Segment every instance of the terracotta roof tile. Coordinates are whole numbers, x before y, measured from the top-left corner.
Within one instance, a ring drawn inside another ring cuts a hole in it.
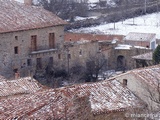
[[[143,60],[153,60],[152,56],[153,54],[153,52],[148,52],[150,53],[146,53],[135,56],[131,57],[134,59]]]
[[[146,83],[154,88],[157,88],[158,82],[159,77],[160,79],[160,65],[155,65],[157,66],[145,67],[147,68],[137,69],[132,71],[127,74],[130,74],[131,73],[135,75],[137,78],[138,79]]]
[[[136,97],[130,90],[125,87],[122,86],[118,81],[114,80],[109,80],[111,81],[104,81],[96,83],[88,84],[72,85],[74,86],[65,87],[57,89],[49,89],[31,94],[25,95],[20,96],[15,98],[16,97],[5,99],[0,99],[0,119],[13,119],[14,117],[30,119],[50,119],[48,118],[60,119],[69,118],[70,118],[75,115],[76,109],[76,105],[75,107],[74,100],[75,96],[81,97],[86,96],[90,97],[87,99],[90,101],[91,105],[91,110],[93,114],[101,114],[119,111],[122,111],[128,108],[133,107],[137,108],[143,106],[143,102]]]
[[[20,3],[14,2],[16,1],[4,0],[0,0],[0,33],[9,32],[25,30],[41,28],[55,26],[59,25],[63,25],[67,23],[52,13],[46,10],[45,10],[41,7],[32,6],[26,5]]]
[[[3,97],[15,95],[20,94],[27,94],[35,92],[39,90],[40,90],[41,87],[36,80],[29,78],[31,77],[25,77],[27,78],[23,78],[14,80],[6,80],[4,79],[0,81],[0,98]]]
[[[125,40],[129,40],[140,41],[149,41],[153,40],[154,37],[155,39],[156,34],[154,33],[140,33],[130,32],[125,38]]]
[[[116,39],[117,40],[122,41],[124,36],[122,35],[100,35],[94,34],[80,33],[71,33],[67,32],[66,34],[65,32],[65,41],[72,41],[76,42],[74,41],[87,40],[91,40],[106,41],[111,41]]]

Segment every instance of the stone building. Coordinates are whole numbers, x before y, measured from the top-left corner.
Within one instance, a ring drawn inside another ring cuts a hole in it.
[[[134,69],[135,68],[134,66],[134,62],[132,58],[133,56],[142,54],[147,53],[152,51],[152,50],[145,47],[135,46],[128,45],[122,44],[118,44],[115,48],[114,46],[114,50],[113,48],[112,50],[110,54],[111,54],[108,59],[109,59],[110,66],[109,67],[113,69],[122,71]]]
[[[132,57],[134,61],[134,68],[139,68],[146,67],[154,65],[153,58],[153,52],[148,52],[150,53],[146,53],[135,56]]]
[[[124,36],[120,35],[98,35],[94,34],[76,33],[67,33],[69,32],[65,33],[65,41],[68,42],[82,41],[88,40],[89,41],[97,41],[99,45],[94,46],[92,42],[88,43],[88,45],[87,47],[83,47],[83,50],[89,53],[89,51],[93,51],[94,49],[94,54],[97,55],[98,55],[98,53],[103,54],[107,60],[107,64],[106,68],[109,69],[119,70],[122,71],[129,70],[135,68],[133,59],[132,58],[133,56],[143,54],[152,51],[151,49],[142,46],[130,45],[125,44],[125,41]],[[78,49],[77,47],[77,50],[75,45],[73,48],[72,46],[73,51],[79,50]],[[85,56],[86,60],[88,56],[88,54],[87,53]],[[145,44],[143,40],[142,42],[144,44]],[[95,42],[94,42],[96,45],[97,43]],[[79,59],[81,59],[80,57]],[[96,52],[97,51],[97,54]]]
[[[157,45],[156,40],[156,34],[152,33],[138,33],[130,32],[124,39],[124,43],[129,45],[136,46],[141,46],[149,48],[154,50],[155,49]]]
[[[103,54],[107,60],[108,62],[108,68],[114,66],[109,64],[113,64],[108,61],[109,56],[110,57],[112,57],[112,52],[118,43],[124,42],[123,41],[123,37],[125,36],[119,35],[106,35],[94,34],[78,33],[72,33],[66,32],[65,35],[65,42],[68,43],[79,43],[73,47],[70,47],[71,51],[80,51],[80,50],[84,52],[84,54],[79,56],[78,58],[80,62],[85,64],[86,60],[91,56],[97,56],[101,54]],[[83,63],[82,61],[83,59]]]
[[[82,40],[75,42],[65,42],[64,46],[65,50],[63,51],[67,52],[68,56],[68,58],[63,60],[66,60],[66,62],[70,62],[68,63],[69,65],[68,67],[70,68],[77,65],[82,65],[80,66],[86,67],[86,63],[88,59],[89,60],[92,56],[95,56],[99,54],[98,51],[99,53],[99,46],[98,41],[97,41]]]
[[[58,53],[63,49],[64,35],[64,25],[68,23],[59,18],[55,15],[47,11],[40,7],[30,6],[23,5],[23,4],[8,0],[4,0],[6,1],[0,1],[0,8],[1,14],[0,13],[1,18],[0,21],[0,53],[1,51],[0,60],[0,70],[2,75],[9,78],[14,76],[14,73],[19,72],[21,77],[22,76],[28,76],[31,72],[33,75],[36,70],[40,70],[46,67],[47,64],[52,64],[53,60],[53,58],[58,61]]]
[[[160,87],[159,86],[160,70],[160,66],[158,65],[154,66],[152,66],[144,68],[137,69],[129,71],[125,73],[115,77],[115,79],[116,79],[122,83],[123,85],[127,87],[133,92],[140,98],[147,103],[149,109],[154,110],[159,110],[160,101],[159,100],[160,93],[159,91]]]

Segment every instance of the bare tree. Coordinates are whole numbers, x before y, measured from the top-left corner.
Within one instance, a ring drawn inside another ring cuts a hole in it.
[[[87,3],[85,0],[80,2],[73,0],[48,0],[50,1],[46,0],[39,0],[39,2],[43,7],[44,5],[44,8],[52,12],[60,17],[64,19],[71,19],[69,20],[73,21],[75,16],[86,16],[87,12],[86,12],[88,8]]]
[[[92,56],[89,56],[89,58],[86,63],[86,81],[89,82],[96,82],[98,80],[98,76],[100,73],[101,72],[106,68],[107,64],[107,60],[103,54],[100,53],[94,56],[90,55]]]

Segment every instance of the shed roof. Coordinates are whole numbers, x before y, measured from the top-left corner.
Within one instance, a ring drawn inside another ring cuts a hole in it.
[[[156,34],[154,33],[142,33],[130,32],[130,33],[126,35],[125,40],[139,41],[149,41],[153,40],[154,37],[155,39]]]
[[[154,60],[152,59],[153,53],[154,52],[148,52],[150,53],[146,53],[135,56],[131,57],[134,59],[141,60]]]
[[[5,0],[0,0],[0,33],[10,32],[17,31],[25,30],[36,29],[41,28],[54,26],[67,24],[66,23],[66,22],[61,19],[52,13],[46,10],[41,7],[31,6],[29,5],[25,5],[21,3],[15,2],[17,1]]]

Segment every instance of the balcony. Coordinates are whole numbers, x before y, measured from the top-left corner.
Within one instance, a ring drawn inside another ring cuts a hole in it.
[[[30,50],[29,54],[32,55],[42,54],[55,53],[57,50],[57,48],[51,48],[48,46],[36,46],[36,48],[35,49],[31,48],[29,48],[29,52]]]

